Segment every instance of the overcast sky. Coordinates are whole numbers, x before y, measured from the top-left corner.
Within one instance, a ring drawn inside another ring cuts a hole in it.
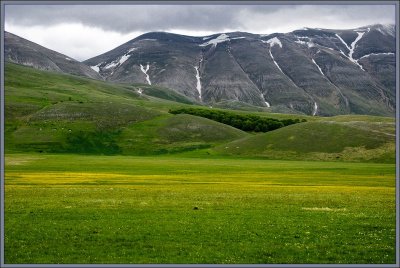
[[[303,27],[337,29],[355,28],[367,25],[379,23],[386,24],[395,23],[395,5],[389,5],[247,5],[190,5],[5,5],[5,30],[79,60],[84,60],[108,51],[123,43],[128,41],[143,33],[153,31],[165,31],[196,36],[204,36],[213,33],[236,31],[244,31],[253,33],[266,34],[277,32],[289,32]]]

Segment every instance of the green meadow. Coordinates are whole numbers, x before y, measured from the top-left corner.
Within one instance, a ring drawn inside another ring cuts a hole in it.
[[[290,264],[294,263],[395,264],[395,119],[390,117],[351,115],[328,117],[313,117],[302,114],[280,114],[254,107],[244,111],[242,105],[235,103],[229,106],[243,109],[228,111],[238,115],[253,115],[281,120],[293,119],[301,122],[264,133],[243,130],[209,119],[188,114],[170,114],[171,109],[196,108],[226,111],[201,105],[167,88],[135,84],[116,84],[43,71],[6,63],[5,71],[5,264],[124,264]]]
[[[13,154],[6,156],[5,250],[6,263],[264,263],[395,263],[395,166],[391,164],[313,162],[220,158],[150,157]]]

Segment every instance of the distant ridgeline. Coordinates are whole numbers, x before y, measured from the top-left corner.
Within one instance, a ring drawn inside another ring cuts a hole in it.
[[[244,131],[265,132],[271,131],[279,128],[298,123],[307,121],[304,119],[284,119],[280,120],[272,118],[267,118],[259,116],[253,115],[239,115],[234,113],[222,111],[215,110],[211,110],[192,108],[183,108],[181,109],[169,110],[169,113],[174,114],[189,114],[206,118],[240,129]]]

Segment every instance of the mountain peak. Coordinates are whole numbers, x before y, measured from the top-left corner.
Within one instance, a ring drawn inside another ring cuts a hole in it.
[[[84,64],[56,51],[51,50],[40,45],[18,36],[9,32],[5,32],[5,42],[4,46],[5,58],[8,61],[19,64],[33,67],[38,69],[66,73],[98,79],[102,78],[90,68]]]

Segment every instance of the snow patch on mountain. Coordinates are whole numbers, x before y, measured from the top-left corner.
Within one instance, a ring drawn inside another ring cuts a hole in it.
[[[270,56],[274,63],[277,67],[282,73],[285,76],[292,82],[294,86],[298,87],[292,79],[284,73],[278,64],[275,60],[273,56],[271,51],[271,47],[270,46],[269,52]]]
[[[312,59],[312,62],[315,64],[322,75],[325,76],[323,72],[322,71],[322,70],[318,64],[316,63],[314,59]]]
[[[267,43],[271,46],[269,47],[273,47],[275,45],[281,46],[279,47],[282,48],[282,44],[280,40],[276,37],[275,37],[273,38],[272,38],[266,41],[262,40],[260,40],[264,43]]]
[[[369,57],[372,56],[388,55],[395,55],[394,53],[390,52],[388,53],[371,53],[363,56],[359,58],[359,60],[363,58]]]
[[[314,106],[312,114],[312,116],[315,116],[316,115],[318,110],[318,106],[316,102],[314,102]]]
[[[335,34],[338,39],[346,46],[346,48],[350,50],[350,48],[344,40],[337,34]]]
[[[260,90],[260,96],[263,101],[267,106],[268,107],[270,107],[270,104],[266,101],[264,96],[261,92]]]
[[[269,50],[269,53],[274,63],[280,71],[284,74],[277,62],[275,60],[271,52],[271,50]]]
[[[297,40],[293,42],[300,44],[305,45],[308,43],[305,41]]]
[[[114,61],[110,63],[103,67],[104,69],[108,69],[116,67],[118,64],[118,62],[116,61]]]
[[[130,54],[129,53],[134,51],[138,49],[136,48],[132,48],[128,50],[126,54]]]
[[[198,70],[199,68],[198,66],[194,66],[194,67],[196,71],[196,79],[197,81],[196,88],[199,94],[199,99],[202,100],[201,84],[199,72]]]
[[[348,58],[348,57],[341,49],[340,52],[344,57]]]
[[[224,34],[219,35],[217,38],[215,38],[210,40],[204,43],[199,45],[200,46],[204,46],[213,45],[214,48],[215,46],[216,48],[217,44],[225,42],[230,40],[228,35]]]
[[[356,47],[357,42],[362,38],[365,33],[366,32],[360,32],[358,31],[357,33],[358,35],[355,40],[351,43],[350,48],[346,43],[339,35],[335,34],[338,38],[349,50],[349,54],[347,55],[344,54],[343,51],[340,50],[341,54],[342,54],[351,61],[355,64],[360,67],[361,70],[365,71],[362,66],[362,65],[359,64],[357,60],[353,58],[353,54]]]
[[[361,70],[365,71],[361,65],[359,64],[357,60],[353,58],[353,54],[356,47],[357,42],[362,38],[365,33],[366,32],[357,32],[358,35],[356,39],[352,42],[349,54],[349,59],[361,68]]]
[[[151,85],[151,83],[148,73],[147,75],[147,71],[148,71],[150,66],[149,65],[148,63],[145,70],[142,64],[140,64],[141,71],[146,75],[146,79],[149,85]]]
[[[100,70],[99,65],[102,63],[99,64],[95,66],[90,66],[90,68],[97,72],[98,74]]]
[[[241,39],[245,39],[247,37],[235,37],[230,39],[233,39],[231,40]]]
[[[314,47],[315,47],[315,44],[311,42],[304,41],[298,40],[297,40],[293,42],[303,45],[307,45],[309,48]]]
[[[126,55],[126,54],[122,56],[119,60],[118,64],[120,65],[124,63],[130,56],[131,55]]]
[[[277,67],[282,73],[285,76],[292,82],[294,86],[298,87],[292,79],[284,73],[278,64],[275,60],[272,54],[271,49],[270,47],[269,52],[270,56],[274,63]]]
[[[349,54],[349,56],[352,60],[353,62],[354,60],[352,56],[356,47],[357,42],[360,40],[365,33],[366,32],[357,32],[358,35],[356,39],[352,42]]]
[[[113,61],[102,68],[107,69],[114,68],[114,67],[122,65],[126,60],[128,60],[131,55],[129,55],[127,54],[134,50],[135,49],[130,49],[127,53],[123,55],[119,58],[117,60]]]

